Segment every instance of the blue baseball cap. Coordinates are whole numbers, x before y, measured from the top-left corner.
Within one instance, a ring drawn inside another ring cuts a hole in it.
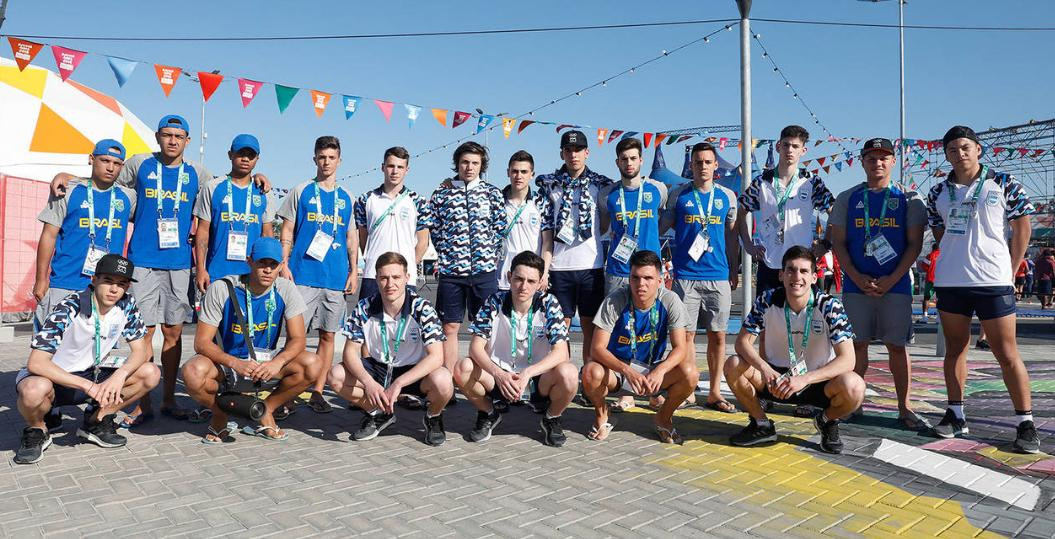
[[[280,241],[272,237],[261,237],[253,244],[250,256],[253,260],[258,262],[267,259],[274,260],[281,263],[283,259],[282,248]]]
[[[159,132],[164,128],[178,128],[184,130],[185,133],[189,135],[189,125],[183,117],[178,115],[166,115],[158,123],[157,131]]]
[[[113,139],[105,139],[98,141],[94,148],[92,154],[94,156],[106,155],[118,158],[123,161],[125,159],[126,153],[125,147],[119,142]]]
[[[232,152],[237,152],[243,149],[251,149],[258,154],[260,153],[260,148],[258,140],[255,136],[248,134],[239,134],[233,139],[230,150]]]

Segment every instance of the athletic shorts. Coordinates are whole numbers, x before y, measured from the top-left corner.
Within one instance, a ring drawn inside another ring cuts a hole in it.
[[[318,330],[335,333],[340,329],[345,315],[346,303],[343,290],[333,290],[309,286],[297,285],[297,289],[304,301],[306,309],[303,313],[306,331]]]
[[[464,320],[468,308],[468,320],[473,320],[486,299],[497,291],[496,271],[468,276],[451,276],[439,275],[438,280],[436,298],[436,308],[442,323],[459,323]]]
[[[391,375],[388,374],[388,365],[369,357],[365,357],[360,360],[364,368],[374,381],[387,388],[390,383],[410,370],[415,366],[414,364],[403,366],[393,367]],[[419,380],[401,389],[401,394],[405,394],[412,395],[424,398],[425,396]]]
[[[727,332],[730,315],[732,296],[731,286],[728,280],[698,280],[676,279],[672,288],[675,293],[680,297],[685,306],[688,317],[689,324],[686,329],[690,333],[695,333],[701,328],[706,331],[721,332]]]
[[[362,278],[360,284],[358,291],[358,299],[368,298],[378,294],[379,290],[376,280],[372,278]],[[407,290],[417,293],[417,287],[413,285],[407,285]]]
[[[38,304],[34,312],[33,329],[35,334],[42,326],[47,317],[54,308],[59,303],[68,296],[76,292],[75,290],[56,288],[49,288],[44,297]]]
[[[606,297],[614,291],[619,289],[629,284],[629,277],[623,277],[606,273],[605,276],[605,280],[604,293]]]
[[[928,281],[924,284],[923,293],[924,301],[928,301],[935,296],[935,290],[933,282]]]
[[[767,290],[784,286],[779,277],[780,269],[774,269],[770,268],[760,261],[756,273],[756,297],[760,296]]]
[[[869,342],[874,339],[878,339],[884,343],[895,346],[906,346],[912,327],[912,297],[907,294],[887,293],[879,298],[858,293],[845,293],[842,299],[847,315],[854,332],[856,342]]]
[[[539,391],[539,387],[541,375],[532,377],[525,389],[527,399],[522,398],[520,402],[543,403],[547,401],[548,397],[543,397]],[[509,402],[502,393],[497,381],[489,394],[493,401],[498,401]]]
[[[1014,280],[1015,287],[1019,286],[1023,286],[1025,284],[1026,278],[1025,276],[1016,276]]]
[[[617,387],[614,391],[609,393],[610,396],[636,396],[638,395],[634,390],[628,380],[624,375],[613,372],[615,375],[617,383]],[[650,373],[651,369],[638,363],[631,363],[631,367],[640,374],[646,376]]]
[[[936,287],[938,310],[970,317],[976,314],[980,321],[994,319],[1014,314],[1016,309],[1015,289],[1010,286],[982,286],[980,287]]]
[[[131,284],[131,293],[135,298],[141,313],[144,325],[149,328],[159,324],[176,325],[191,322],[193,313],[190,294],[191,286],[191,269],[158,269],[135,267],[133,276],[136,281]]]
[[[764,387],[757,394],[758,398],[768,400],[773,402],[800,405],[809,405],[823,409],[827,409],[831,405],[831,401],[825,393],[825,388],[829,381],[825,381],[808,385],[804,388],[799,393],[791,395],[788,399],[778,399],[769,392],[768,386]],[[782,367],[778,367],[770,364],[770,367],[780,374],[787,372],[790,368]]]
[[[596,315],[601,303],[605,297],[604,290],[605,273],[602,267],[588,270],[554,270],[550,272],[550,293],[556,297],[566,318],[573,318],[576,313],[581,317],[591,318]]]
[[[59,385],[53,382],[53,389],[55,397],[51,405],[52,407],[69,406],[75,406],[89,402],[89,396],[82,390]],[[90,368],[82,371],[69,372],[73,375],[96,383],[100,383],[108,379],[117,369],[115,368],[100,368],[98,378],[94,378],[94,369]],[[17,373],[15,380],[16,389],[21,381],[33,375],[25,367]]]

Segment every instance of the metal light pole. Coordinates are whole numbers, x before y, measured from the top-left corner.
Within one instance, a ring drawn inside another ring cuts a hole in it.
[[[745,192],[750,183],[752,167],[751,160],[752,139],[751,130],[751,113],[750,26],[749,15],[753,0],[736,0],[741,18],[740,23],[741,96],[741,192]],[[741,288],[743,301],[742,318],[746,318],[753,301],[752,266],[752,257],[742,247]],[[745,222],[749,231],[752,225],[751,214],[745,214]]]
[[[906,116],[905,109],[905,85],[904,62],[904,5],[907,0],[898,0],[899,8],[899,51],[900,55],[899,59],[900,75],[900,132],[899,134],[901,142],[899,145],[900,169],[900,182],[904,186],[905,163],[904,148]]]
[[[204,164],[205,147],[207,135],[205,125],[205,114],[206,102],[203,96],[203,99],[201,109],[200,143],[199,152],[200,157],[199,159],[199,163]]]

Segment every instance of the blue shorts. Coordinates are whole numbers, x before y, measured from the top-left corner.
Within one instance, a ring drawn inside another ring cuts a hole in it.
[[[486,299],[497,291],[497,279],[495,271],[469,276],[451,276],[439,275],[437,284],[436,307],[442,323],[462,323],[468,308],[468,317],[470,321],[474,320],[478,312]]]
[[[360,284],[358,292],[358,299],[368,298],[378,294],[379,290],[376,280],[372,278],[362,278]],[[417,288],[413,285],[407,285],[407,290],[417,293]],[[354,313],[354,306],[351,312]]]
[[[577,310],[580,317],[592,318],[597,312],[605,296],[605,275],[603,267],[587,270],[574,270],[562,271],[554,270],[550,272],[550,287],[549,292],[556,297],[566,318],[572,318]]]
[[[976,314],[979,320],[990,320],[1014,314],[1016,309],[1015,289],[1011,286],[982,286],[980,287],[936,287],[938,310],[970,317]]]

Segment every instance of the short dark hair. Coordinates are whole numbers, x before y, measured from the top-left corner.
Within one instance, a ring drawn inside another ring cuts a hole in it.
[[[690,152],[690,156],[694,156],[696,153],[704,151],[711,151],[717,161],[717,151],[713,145],[707,142],[700,142],[693,145]]]
[[[781,265],[781,271],[785,268],[788,261],[793,260],[801,259],[809,261],[813,270],[816,271],[817,259],[812,250],[804,246],[796,245],[788,249],[783,255]]]
[[[782,129],[780,133],[780,139],[789,138],[797,138],[801,140],[803,144],[807,143],[809,139],[809,132],[804,128],[797,125],[789,125]]]
[[[535,253],[534,252],[525,250],[516,255],[511,262],[510,270],[511,274],[518,266],[524,265],[537,270],[540,276],[544,274],[545,270],[545,262],[543,258]]]
[[[641,140],[631,137],[629,138],[625,138],[619,141],[616,146],[616,154],[617,156],[627,150],[632,149],[638,149],[639,155],[643,156],[643,146]]]
[[[406,259],[402,254],[395,252],[386,252],[379,256],[375,263],[375,271],[379,271],[383,267],[388,265],[397,264],[401,265],[405,271],[408,269],[408,263]]]
[[[315,142],[314,151],[316,155],[320,150],[327,149],[336,149],[339,155],[341,151],[340,142],[338,138],[334,136],[327,136],[318,137]]]
[[[480,173],[481,175],[486,172],[488,166],[489,158],[487,150],[484,146],[472,141],[468,141],[458,146],[453,155],[453,171],[457,173],[458,164],[462,156],[467,153],[480,155],[482,163]]]
[[[388,156],[393,156],[397,158],[405,160],[409,162],[410,155],[407,149],[403,147],[399,146],[395,146],[387,149],[384,153],[383,157],[383,161],[387,160]]]
[[[632,254],[629,261],[631,268],[646,266],[653,266],[662,274],[662,261],[658,254],[650,250],[639,250]]]
[[[531,164],[533,171],[534,169],[534,160],[532,155],[528,152],[524,150],[518,150],[517,152],[513,153],[509,159],[508,166],[510,166],[515,162],[527,162]]]

